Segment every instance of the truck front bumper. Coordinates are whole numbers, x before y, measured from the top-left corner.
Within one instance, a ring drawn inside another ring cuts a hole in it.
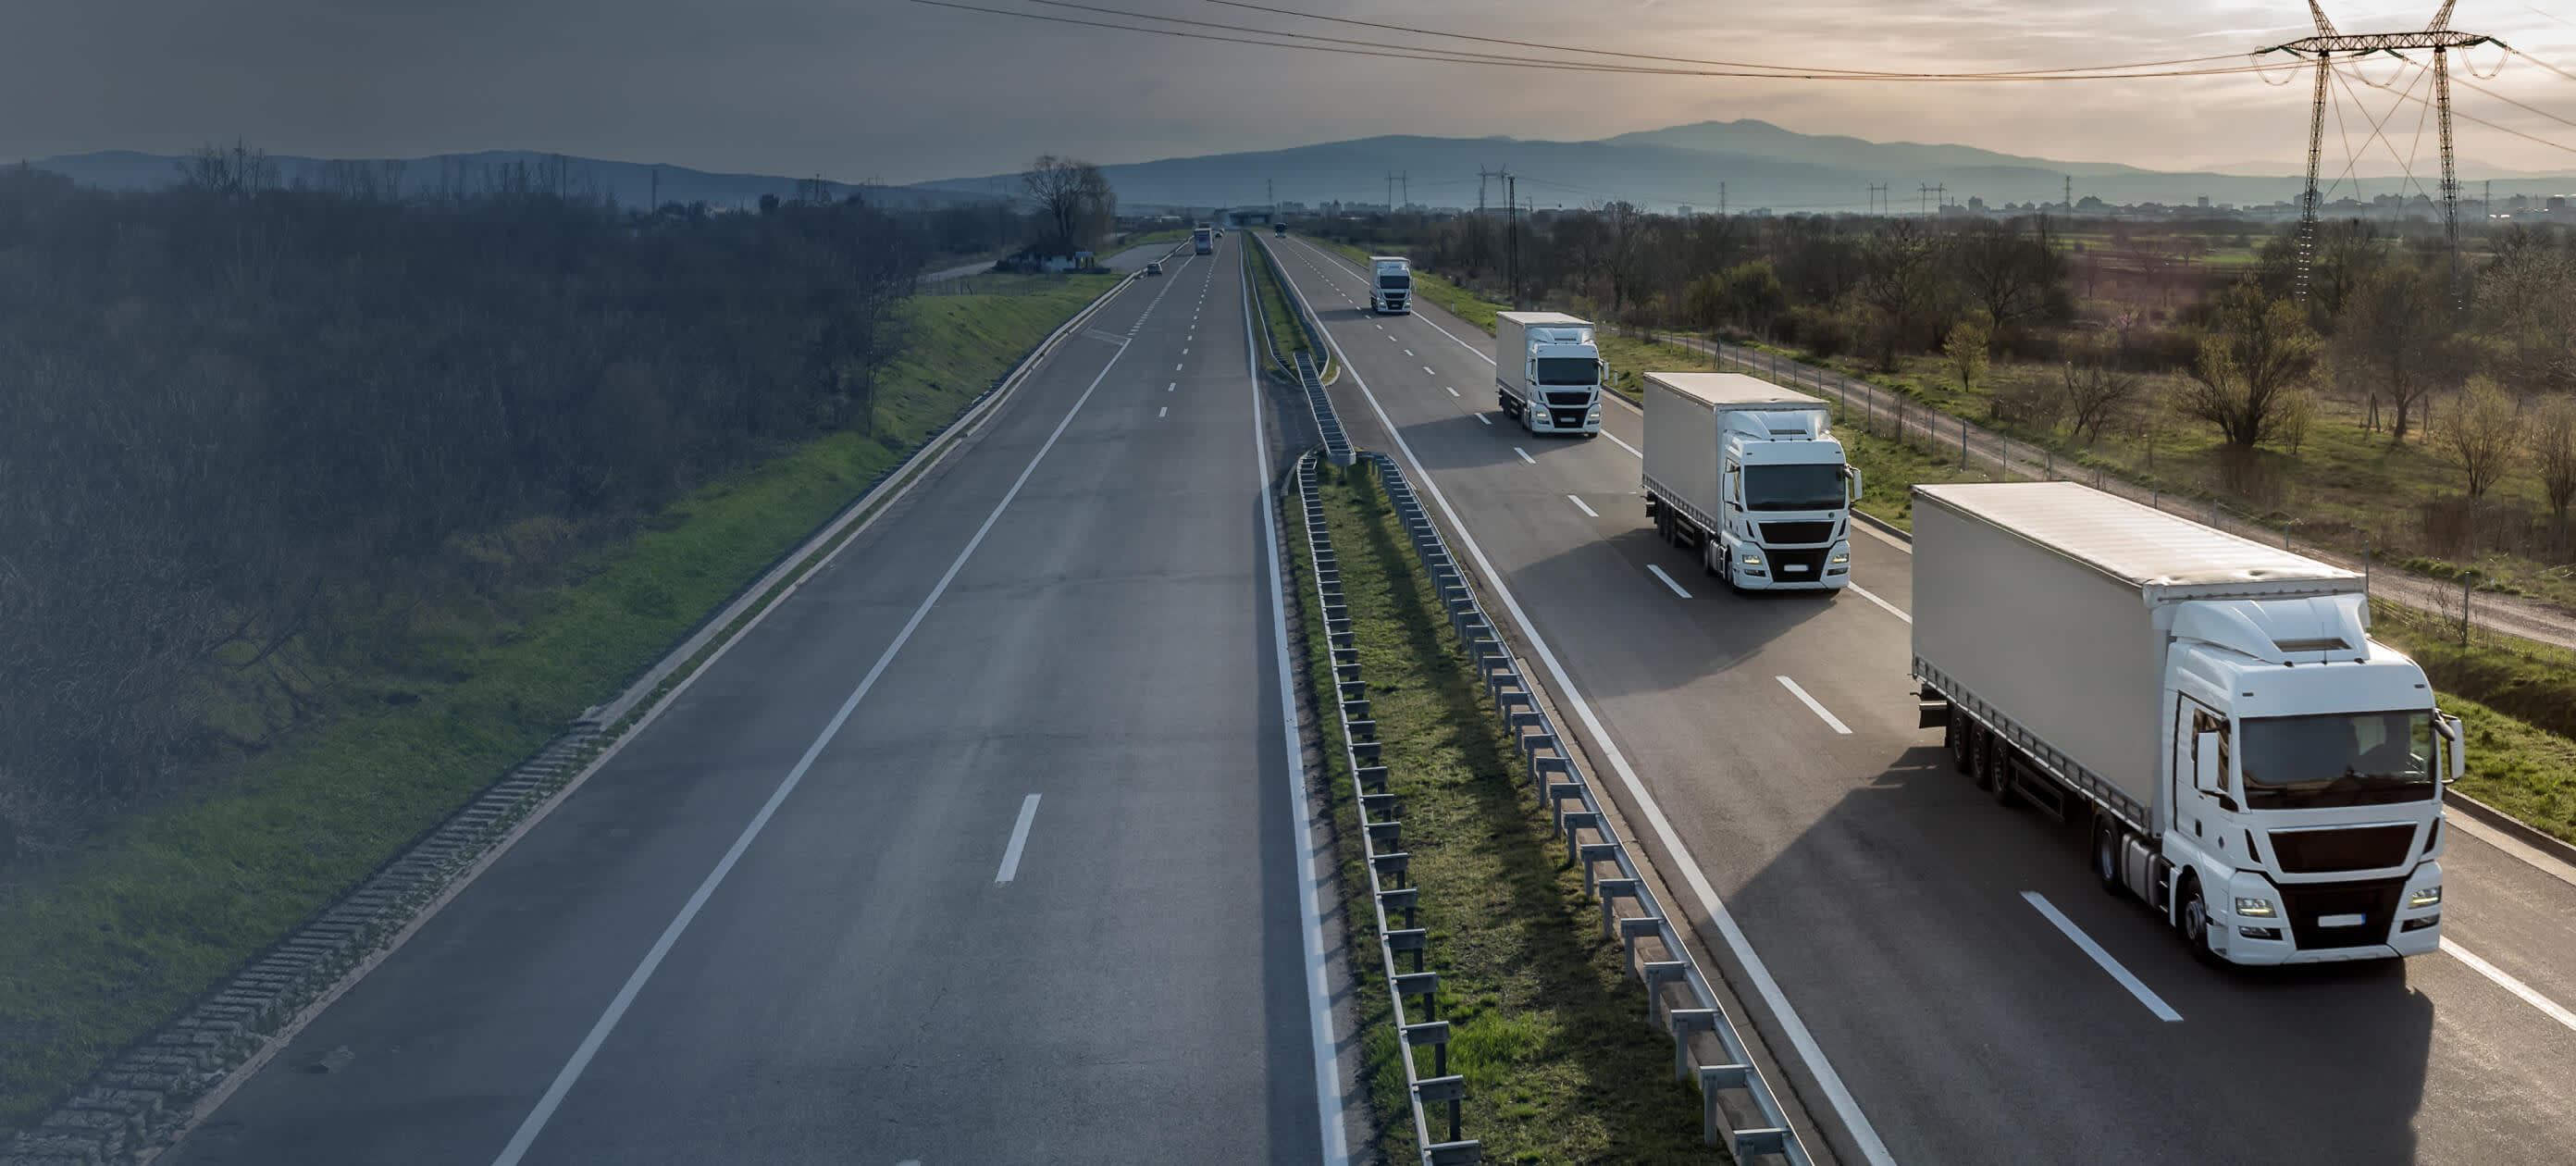
[[[1747,590],[1837,590],[1849,583],[1850,545],[1839,541],[1829,548],[1769,548],[1750,543],[1737,543],[1726,552],[1732,557],[1728,565],[1737,587]]]
[[[1601,413],[1597,402],[1587,408],[1558,408],[1535,401],[1521,406],[1527,411],[1529,428],[1535,433],[1561,433],[1586,434],[1599,432],[1601,426]]]
[[[2255,966],[2312,964],[2398,958],[2429,954],[2440,947],[2442,903],[2412,905],[2428,888],[2438,892],[2443,876],[2438,862],[2421,863],[2391,898],[2386,912],[2370,908],[2350,913],[2364,918],[2360,926],[2321,928],[2322,918],[2309,914],[2297,896],[2287,895],[2259,872],[2237,872],[2230,880],[2223,955],[2231,963]],[[2234,910],[2244,900],[2261,900],[2273,910],[2271,916],[2247,914]],[[2341,942],[2358,938],[2365,942]]]

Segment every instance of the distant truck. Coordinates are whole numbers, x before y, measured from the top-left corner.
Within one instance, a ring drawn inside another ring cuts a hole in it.
[[[2132,893],[2166,918],[2198,959],[2263,965],[2393,958],[2435,952],[2441,939],[2443,788],[2465,768],[2459,720],[2439,712],[2426,675],[2409,657],[2369,639],[2365,577],[2066,481],[1918,486],[1913,491],[1912,656],[1924,727],[1941,726],[1954,763],[2005,806],[2027,801],[2060,821],[2090,818],[2090,864],[2105,890]]]
[[[1369,256],[1369,263],[1373,273],[1371,305],[1376,312],[1403,314],[1409,313],[1412,284],[1409,259],[1398,256]]]
[[[1706,572],[1723,577],[1731,589],[1840,589],[1850,582],[1849,508],[1861,496],[1862,480],[1831,431],[1828,404],[1741,373],[1647,373],[1644,377],[1644,477],[1648,516],[1666,542],[1700,552]]]
[[[1602,386],[1605,370],[1592,323],[1566,314],[1538,312],[1498,312],[1495,355],[1498,403],[1502,411],[1532,433],[1579,433],[1590,438],[1600,431]]]
[[[1274,223],[1274,237],[1281,238],[1286,237],[1287,231],[1285,224],[1283,223]]]
[[[1207,255],[1212,254],[1213,248],[1211,228],[1205,224],[1195,228],[1193,232],[1194,253],[1198,255]]]

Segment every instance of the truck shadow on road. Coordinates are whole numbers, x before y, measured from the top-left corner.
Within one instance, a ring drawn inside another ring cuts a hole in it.
[[[2426,1099],[2434,1006],[2399,961],[2283,969],[2214,968],[2196,963],[2160,917],[2134,898],[2107,896],[2089,874],[2084,824],[2059,825],[2031,808],[2004,809],[1955,769],[1939,744],[1913,744],[1802,827],[1781,785],[1715,795],[1773,816],[1764,832],[1796,838],[1753,870],[1703,852],[1730,909],[1899,1161],[1953,1160],[1968,1146],[1979,1161],[2404,1163],[2418,1160],[2416,1118]],[[2027,900],[2035,891],[2183,1020],[2164,1022]],[[2446,1147],[2442,1160],[2531,1161],[2535,1148],[2500,1135],[2492,1145]],[[1712,762],[1705,780],[1760,784]]]

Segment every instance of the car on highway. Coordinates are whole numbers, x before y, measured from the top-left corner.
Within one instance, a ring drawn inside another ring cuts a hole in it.
[[[1151,276],[1158,276],[1162,274],[1162,265],[1158,262],[1149,262],[1144,269],[1144,274]]]

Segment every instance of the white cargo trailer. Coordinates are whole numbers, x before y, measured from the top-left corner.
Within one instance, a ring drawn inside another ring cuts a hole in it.
[[[1940,726],[1955,762],[2002,804],[2030,803],[2062,821],[2090,821],[2090,862],[2105,889],[2130,892],[2164,914],[2198,956],[2252,965],[2405,957],[2440,946],[2442,787],[2463,771],[2459,721],[2438,712],[2425,673],[2408,657],[2369,639],[2365,581],[2356,574],[2067,481],[1919,486],[1913,491],[1913,665],[1925,727]]]
[[[1648,373],[1644,377],[1643,481],[1649,518],[1665,541],[1700,554],[1704,569],[1737,589],[1838,589],[1849,583],[1849,512],[1861,489],[1861,478],[1831,431],[1828,403],[1739,373]]]
[[[1532,433],[1578,433],[1588,437],[1598,436],[1601,422],[1601,398],[1605,369],[1591,322],[1558,312],[1497,312],[1495,360],[1499,408]]]

